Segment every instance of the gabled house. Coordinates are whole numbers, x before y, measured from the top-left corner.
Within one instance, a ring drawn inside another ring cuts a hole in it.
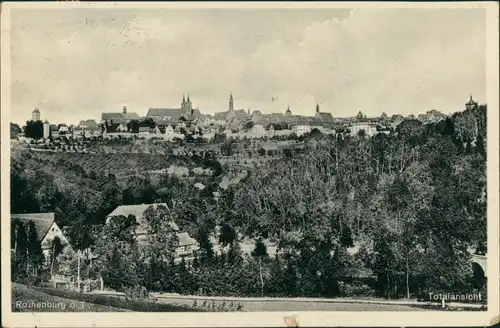
[[[106,224],[109,224],[111,218],[120,216],[127,217],[132,214],[135,217],[138,224],[135,232],[137,240],[140,243],[147,242],[148,234],[147,226],[144,217],[144,213],[149,207],[158,208],[159,206],[164,207],[168,210],[170,209],[166,203],[156,203],[154,204],[126,205],[118,206],[115,210],[108,215],[106,220]],[[195,239],[192,238],[187,232],[181,231],[174,221],[170,221],[169,224],[172,229],[176,231],[179,241],[179,245],[175,252],[176,256],[174,261],[180,262],[183,256],[186,261],[193,260],[196,252],[199,250],[199,246]]]
[[[60,240],[62,246],[69,246],[69,243],[63,232],[55,222],[55,217],[54,213],[29,213],[25,214],[11,214],[11,225],[17,221],[24,224],[26,228],[30,224],[28,223],[33,222],[39,239],[41,242],[42,251],[47,261],[50,259],[50,252],[53,245],[53,242],[56,237]]]

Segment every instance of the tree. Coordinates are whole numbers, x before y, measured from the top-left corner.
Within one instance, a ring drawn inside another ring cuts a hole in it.
[[[250,121],[246,122],[244,125],[244,129],[247,130],[251,130],[254,126],[255,125],[254,122]]]
[[[207,227],[201,224],[198,228],[196,236],[196,240],[198,241],[200,248],[201,252],[200,257],[200,262],[201,264],[210,263],[212,262],[214,255],[213,246],[211,242],[209,237],[209,233]]]
[[[322,133],[319,129],[315,128],[313,128],[310,133],[310,136],[316,139],[320,139],[322,135]]]
[[[11,258],[12,273],[12,277],[14,281],[22,281],[23,278],[27,276],[28,254],[28,237],[25,225],[21,221],[17,220],[13,220],[11,223],[11,249],[13,250]]]
[[[228,224],[227,223],[223,223],[220,230],[219,241],[224,247],[229,245],[233,245],[236,239],[236,233],[234,229]]]
[[[52,241],[50,251],[50,275],[52,276],[54,272],[56,264],[57,259],[59,255],[60,254],[61,254],[64,248],[59,237],[56,236]]]
[[[10,138],[13,139],[17,137],[22,131],[18,124],[10,122]]]
[[[26,125],[24,131],[25,136],[29,138],[32,138],[37,140],[43,137],[43,125],[42,121],[33,121],[31,120],[26,122]]]
[[[43,263],[45,258],[42,250],[41,243],[38,236],[36,227],[33,221],[28,222],[28,262],[27,266],[28,270],[31,269],[30,275],[36,276],[40,274]]]
[[[151,118],[147,118],[145,119],[140,121],[139,124],[140,127],[147,127],[151,128],[151,129],[156,127],[156,125],[155,121]]]
[[[78,261],[77,254],[73,248],[69,247],[65,247],[62,251],[57,257],[57,261],[58,265],[56,272],[61,275],[68,277],[76,277],[78,273]],[[80,270],[84,272],[86,270]]]
[[[121,216],[111,217],[107,223],[102,229],[96,241],[95,250],[96,257],[95,264],[96,271],[100,273],[105,283],[112,288],[123,292],[126,288],[136,286],[140,278],[138,269],[141,259],[135,233],[138,225],[135,216],[130,215],[127,217]]]
[[[151,259],[156,259],[159,261],[163,261],[168,263],[171,259],[175,257],[175,250],[177,249],[179,242],[177,234],[177,227],[173,219],[171,211],[165,206],[161,205],[157,205],[156,207],[151,206],[147,208],[143,215],[143,219],[146,225],[147,237],[148,242],[146,247],[148,255]]]
[[[132,120],[127,123],[127,130],[130,132],[134,133],[138,133],[139,131],[139,127],[141,126],[139,121],[137,120]]]
[[[255,244],[255,248],[252,252],[252,256],[258,260],[259,266],[259,274],[261,286],[261,296],[265,295],[264,294],[264,281],[262,269],[262,261],[268,257],[267,248],[266,246],[261,239],[258,239]]]

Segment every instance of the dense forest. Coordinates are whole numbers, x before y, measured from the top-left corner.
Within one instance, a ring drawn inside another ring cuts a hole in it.
[[[436,123],[423,124],[416,120],[405,120],[389,135],[379,134],[374,137],[314,134],[305,138],[305,147],[283,150],[279,159],[268,160],[267,165],[253,168],[245,179],[225,190],[217,188],[223,172],[208,152],[198,159],[206,167],[218,167],[213,176],[203,178],[204,190],[195,189],[192,179],[182,179],[165,174],[155,179],[140,171],[123,182],[108,172],[86,171],[77,163],[60,159],[56,161],[22,152],[13,154],[11,174],[11,212],[55,212],[57,223],[64,227],[72,246],[78,250],[93,246],[99,258],[88,271],[89,275],[102,274],[107,285],[119,290],[141,286],[149,290],[188,293],[202,292],[211,295],[332,296],[376,295],[393,298],[442,291],[469,291],[478,287],[473,284],[469,249],[484,246],[486,238],[486,105],[454,114]],[[140,247],[132,235],[134,219],[120,220],[119,226],[103,225],[105,216],[120,204],[136,204],[166,202],[171,209],[166,212],[148,214],[151,229],[163,232],[162,239],[152,240],[147,248]],[[192,265],[184,263],[174,266],[171,260],[173,245],[163,242],[176,240],[163,222],[174,221],[198,240],[202,252]],[[242,236],[253,239],[256,247],[250,256],[243,255],[237,241]],[[215,254],[209,237],[217,227],[222,227],[217,237],[224,248],[223,254]],[[74,258],[63,251],[60,267],[67,269]],[[264,241],[271,241],[278,246],[277,254],[268,254]],[[355,244],[360,250],[352,256],[348,251]],[[214,199],[213,191],[220,195]]]

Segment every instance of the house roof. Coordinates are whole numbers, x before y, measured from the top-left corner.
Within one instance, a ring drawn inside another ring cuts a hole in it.
[[[179,242],[179,246],[187,246],[194,245],[198,242],[190,236],[187,232],[181,232],[178,234]]]
[[[165,116],[176,117],[180,117],[184,114],[182,109],[178,108],[150,108],[146,116],[148,117],[155,116],[163,117]]]
[[[114,112],[112,113],[102,113],[101,115],[101,119],[104,120],[111,121],[114,123],[120,123],[124,120],[139,120],[140,116],[136,113],[131,112],[129,113],[124,113]]]
[[[225,112],[220,112],[214,113],[214,119],[226,119],[227,115],[228,115],[229,111],[223,111]]]
[[[309,121],[312,126],[324,126],[324,122],[325,123],[323,120],[315,118],[311,119],[309,120],[311,121]]]
[[[107,216],[108,218],[116,216],[122,216],[127,217],[130,215],[136,216],[135,217],[140,226],[137,231],[137,233],[144,233],[145,231],[143,219],[143,215],[146,210],[151,206],[156,209],[159,206],[165,206],[169,210],[167,203],[156,203],[154,204],[127,205],[119,206],[112,212]],[[178,231],[179,229],[176,223],[170,220],[170,225],[174,230]]]
[[[287,115],[280,117],[280,121],[288,123],[292,123],[296,121],[298,120],[296,119],[300,119],[303,117],[296,115],[285,116]]]
[[[199,109],[193,109],[191,117],[192,116],[194,118],[204,118],[204,117],[203,113],[202,115]]]
[[[332,121],[333,119],[333,115],[332,117],[331,113],[319,112],[321,113],[317,113],[319,114],[319,118],[323,120],[324,121]]]
[[[177,124],[178,122],[174,120],[158,120],[157,122],[156,120],[156,125],[159,126],[178,125]]]
[[[102,113],[101,116],[102,120],[120,119],[123,117],[123,113]]]
[[[148,132],[152,130],[154,130],[149,127],[139,127],[139,130],[137,131],[142,132]]]
[[[123,119],[130,120],[139,120],[140,118],[140,117],[137,113],[131,112],[129,113],[123,114]]]
[[[282,120],[283,116],[284,115],[278,115],[274,113],[273,114],[265,115],[266,120],[270,122],[274,122],[276,123]]]
[[[235,110],[234,112],[237,118],[240,119],[244,119],[248,118],[248,113],[243,109],[239,109],[241,110]]]
[[[35,226],[39,240],[42,241],[46,234],[48,230],[54,221],[55,217],[54,213],[27,213],[25,214],[11,214],[11,222],[15,220],[20,220],[18,221],[28,224],[31,220],[35,225]]]

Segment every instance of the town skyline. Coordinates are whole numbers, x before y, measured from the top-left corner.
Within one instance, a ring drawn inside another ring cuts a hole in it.
[[[134,112],[146,114],[149,108],[178,108],[183,94],[190,95],[194,107],[206,114],[227,110],[229,93],[234,93],[235,109],[258,110],[264,113],[284,112],[289,105],[295,115],[313,115],[317,102],[322,110],[338,117],[355,116],[359,110],[368,116],[417,114],[436,109],[447,114],[462,110],[470,94],[480,103],[485,102],[485,56],[478,50],[485,47],[484,11],[480,9],[322,9],[306,10],[280,9],[245,10],[227,9],[116,10],[112,11],[71,9],[36,11],[25,9],[12,10],[12,73],[11,122],[24,123],[35,107],[42,111],[42,119],[56,120],[70,124],[87,119],[99,119],[101,113],[119,111],[124,105]],[[374,29],[363,28],[368,24],[378,27]],[[259,18],[259,26],[252,23]]]
[[[314,117],[316,113],[317,105],[320,110],[319,112],[332,114],[333,118],[352,118],[357,116],[360,112],[368,118],[375,118],[379,117],[383,114],[385,114],[389,117],[396,115],[400,115],[404,117],[408,117],[412,115],[416,117],[420,114],[425,114],[431,111],[437,111],[448,116],[452,115],[454,112],[444,112],[435,108],[431,108],[417,112],[404,115],[400,113],[392,113],[382,112],[378,115],[367,116],[365,112],[361,110],[352,112],[352,115],[344,116],[336,116],[331,112],[322,108],[318,102],[314,107],[314,112],[305,114],[297,114],[292,111],[292,115],[297,116],[310,117]],[[51,120],[43,114],[43,112],[40,108],[35,107],[24,121],[14,122],[11,118],[11,122],[21,126],[28,121],[33,120],[33,111],[38,110],[40,118],[40,121],[47,121],[50,123],[74,125],[78,125],[78,122],[92,120],[96,121],[98,123],[102,121],[102,115],[104,112],[100,113],[98,117],[89,117],[75,121],[64,122],[56,120]],[[152,109],[164,108],[179,109],[183,106],[148,107],[145,112],[139,111],[141,112],[135,111],[126,105],[124,105],[116,110],[110,110],[111,113],[121,113],[124,109],[138,114],[141,119],[148,119],[147,113]],[[234,111],[243,110],[251,115],[255,112],[259,112],[265,115],[274,114],[284,114],[288,110],[293,110],[289,105],[284,111],[263,111],[258,109],[242,108],[235,107]],[[203,116],[210,116],[212,117],[223,112],[228,112],[229,108],[221,111],[206,112],[200,111]],[[475,100],[474,101],[479,104],[483,104],[483,102],[477,102],[471,93],[469,101]],[[184,94],[182,102],[185,98],[190,99],[190,94]],[[463,111],[466,106],[466,103],[461,110],[454,111],[457,112]],[[194,106],[193,109],[199,109],[199,106]],[[233,95],[230,92],[230,97]]]

